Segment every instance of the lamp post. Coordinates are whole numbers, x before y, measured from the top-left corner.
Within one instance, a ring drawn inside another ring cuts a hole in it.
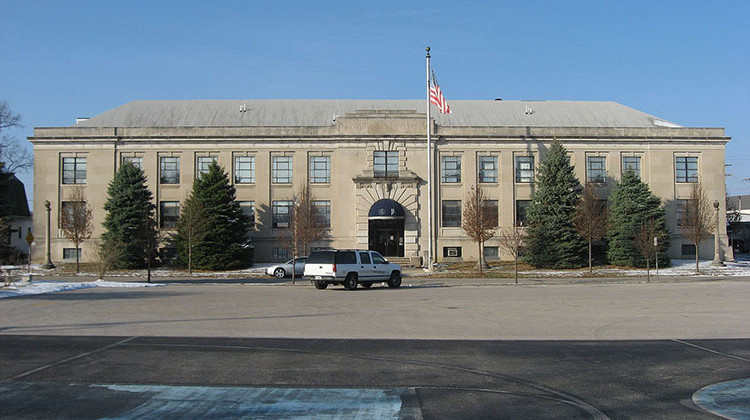
[[[720,227],[719,212],[719,207],[720,205],[718,200],[714,200],[713,206],[715,211],[715,228],[714,239],[715,252],[714,258],[711,264],[714,266],[724,266],[724,264],[721,260],[720,249],[720,242],[719,231]]]
[[[52,269],[56,267],[51,260],[51,238],[50,240],[51,232],[51,203],[47,200],[45,200],[46,218],[46,225],[45,246],[45,250],[46,258],[44,263],[40,268],[47,269]]]

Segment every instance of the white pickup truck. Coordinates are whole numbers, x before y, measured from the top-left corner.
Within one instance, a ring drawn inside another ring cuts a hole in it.
[[[341,284],[348,290],[355,290],[359,284],[366,288],[371,287],[374,282],[387,282],[389,287],[398,288],[401,284],[401,265],[389,262],[377,252],[366,250],[322,250],[311,253],[307,260],[304,271],[303,279],[312,281],[317,289],[325,289],[330,284],[337,285]]]

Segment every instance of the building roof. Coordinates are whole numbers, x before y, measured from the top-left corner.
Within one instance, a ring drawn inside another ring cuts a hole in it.
[[[255,126],[278,127],[307,126],[330,126],[336,118],[357,111],[381,110],[426,112],[426,100],[159,100],[155,101],[133,101],[84,121],[77,123],[76,127],[245,127]],[[440,126],[567,127],[680,127],[675,124],[620,104],[608,101],[450,100],[451,114],[440,114],[433,108],[432,115]]]
[[[15,175],[3,172],[0,176],[0,205],[8,206],[2,209],[6,216],[30,217],[30,213],[24,184]]]

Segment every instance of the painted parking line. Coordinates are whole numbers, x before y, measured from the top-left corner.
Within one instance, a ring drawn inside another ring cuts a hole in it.
[[[708,411],[723,417],[733,419],[750,419],[750,378],[746,378],[732,381],[723,382],[702,388],[695,393],[692,398],[695,404]]]

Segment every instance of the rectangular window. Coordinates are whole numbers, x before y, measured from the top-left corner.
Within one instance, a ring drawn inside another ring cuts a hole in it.
[[[330,156],[309,156],[309,177],[311,183],[330,183]]]
[[[81,201],[73,201],[69,202],[61,202],[60,228],[65,229],[73,226],[77,216],[79,221],[85,216],[86,207],[85,202]]]
[[[443,247],[443,257],[445,258],[458,257],[462,257],[462,248],[460,247]]]
[[[76,259],[76,255],[77,253],[79,259],[83,258],[82,257],[82,252],[81,248],[64,248],[63,251],[63,259],[68,260],[74,260]]]
[[[483,250],[485,260],[490,261],[494,261],[499,260],[499,251],[498,247],[494,246],[485,246]]]
[[[675,172],[676,170],[675,177],[677,183],[693,183],[698,182],[698,157],[676,157]]]
[[[641,156],[622,156],[622,174],[628,171],[632,171],[639,178],[641,178]]]
[[[160,227],[165,229],[176,228],[180,215],[180,203],[176,201],[160,201]]]
[[[441,156],[441,183],[461,183],[461,156]]]
[[[359,252],[360,260],[361,264],[371,264],[370,252]]]
[[[485,217],[493,222],[492,227],[498,227],[499,211],[499,200],[486,200],[484,209],[485,211]]]
[[[63,171],[62,184],[85,184],[87,175],[87,157],[62,157]]]
[[[442,200],[442,227],[461,227],[461,200]]]
[[[239,201],[239,205],[242,212],[248,219],[249,228],[255,228],[255,216],[254,201]]]
[[[331,222],[330,214],[331,208],[330,201],[326,200],[316,200],[312,202],[314,211],[315,225],[319,227],[330,228],[330,220]]]
[[[160,184],[180,184],[180,157],[160,157]]]
[[[135,166],[140,169],[143,169],[143,158],[139,156],[123,156],[122,159],[122,163],[131,163]]]
[[[534,156],[515,156],[515,175],[517,183],[534,183]]]
[[[399,162],[398,151],[375,151],[373,157],[373,162],[374,176],[378,178],[398,178]]]
[[[688,223],[687,219],[689,215],[689,200],[683,199],[675,199],[676,217],[676,225],[679,227],[684,226]]]
[[[523,226],[527,225],[527,210],[531,202],[530,200],[516,200],[516,226]]]
[[[289,228],[290,217],[293,205],[293,201],[284,200],[286,201],[272,201],[272,228]]]
[[[681,256],[684,257],[693,257],[694,259],[696,252],[696,248],[694,244],[682,244],[681,247]]]
[[[273,247],[272,250],[272,259],[276,261],[285,261],[289,259],[290,258],[289,249],[285,248],[277,247]]]
[[[235,156],[235,184],[251,184],[255,183],[255,156]]]
[[[292,156],[272,156],[272,183],[277,184],[291,184],[293,175],[292,164]]]
[[[586,162],[587,180],[588,183],[606,183],[606,157],[602,156],[587,156]]]
[[[479,183],[498,183],[498,160],[497,156],[479,156],[478,161],[478,167]]]
[[[218,158],[215,156],[199,156],[196,160],[196,178],[200,178],[201,175],[208,172],[211,164],[217,161]]]

